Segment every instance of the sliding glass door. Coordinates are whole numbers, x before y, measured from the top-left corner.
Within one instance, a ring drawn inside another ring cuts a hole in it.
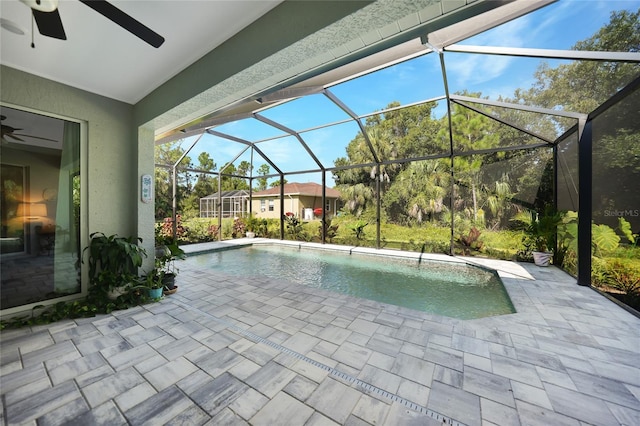
[[[81,289],[80,280],[80,187],[81,183],[80,164],[80,124],[27,111],[1,106],[2,122],[0,212],[2,229],[0,243],[1,310],[3,310],[79,293]]]

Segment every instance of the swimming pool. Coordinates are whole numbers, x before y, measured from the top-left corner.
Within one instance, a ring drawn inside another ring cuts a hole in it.
[[[274,245],[256,245],[248,247],[211,252],[190,256],[184,261],[195,266],[217,270],[224,274],[248,277],[260,275],[342,293],[361,298],[460,319],[469,319],[513,313],[515,309],[499,277],[492,271],[461,263],[376,256]]]

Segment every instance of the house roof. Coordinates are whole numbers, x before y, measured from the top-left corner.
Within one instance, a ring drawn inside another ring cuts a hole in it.
[[[231,190],[227,191],[222,191],[221,194],[222,198],[243,197],[249,197],[249,191],[245,190]],[[201,198],[201,199],[205,199],[218,198],[218,194],[217,192],[215,193]]]
[[[301,183],[292,183],[286,183],[284,186],[284,195],[294,195],[305,196],[322,197],[322,185],[313,182]],[[279,196],[280,192],[280,185],[263,191],[254,192],[252,196],[255,197]],[[340,192],[333,188],[326,187],[326,198],[340,198]]]

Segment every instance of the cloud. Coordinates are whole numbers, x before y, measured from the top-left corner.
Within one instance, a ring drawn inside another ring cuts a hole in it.
[[[504,75],[514,60],[514,58],[504,56],[467,54],[449,54],[445,56],[445,61],[450,90],[456,91],[474,85],[485,83],[496,80]]]

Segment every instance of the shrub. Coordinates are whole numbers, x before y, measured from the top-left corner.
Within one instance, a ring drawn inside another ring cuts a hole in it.
[[[232,231],[232,237],[235,238],[241,238],[245,236],[246,229],[246,225],[244,219],[242,218],[235,218],[233,222]]]
[[[208,226],[207,230],[207,234],[208,234],[210,239],[213,240],[217,239],[220,230],[220,226],[216,224],[212,224]]]
[[[470,254],[471,250],[480,251],[484,244],[479,238],[481,233],[476,227],[472,227],[467,235],[460,235],[457,240],[462,247],[463,252],[467,255]]]
[[[351,224],[347,227],[352,231],[354,235],[357,240],[363,240],[365,237],[365,233],[364,229],[368,224],[369,223],[363,220],[359,220],[354,223]]]
[[[619,260],[614,260],[607,263],[607,275],[608,277],[607,284],[612,287],[617,289],[629,295],[640,293],[640,269],[633,268]]]
[[[186,230],[183,236],[182,241],[184,242],[195,243],[211,241],[218,238],[215,234],[212,238],[210,231],[210,227],[216,226],[211,219],[207,218],[196,218],[189,220],[188,225],[189,226],[185,226]]]
[[[322,239],[324,229],[325,239],[332,243],[332,239],[336,237],[339,225],[332,225],[332,221],[330,218],[326,218],[318,227],[318,236],[321,241]]]
[[[287,234],[294,240],[299,240],[301,236],[301,233],[303,229],[303,225],[297,216],[290,212],[288,212],[283,216]]]

